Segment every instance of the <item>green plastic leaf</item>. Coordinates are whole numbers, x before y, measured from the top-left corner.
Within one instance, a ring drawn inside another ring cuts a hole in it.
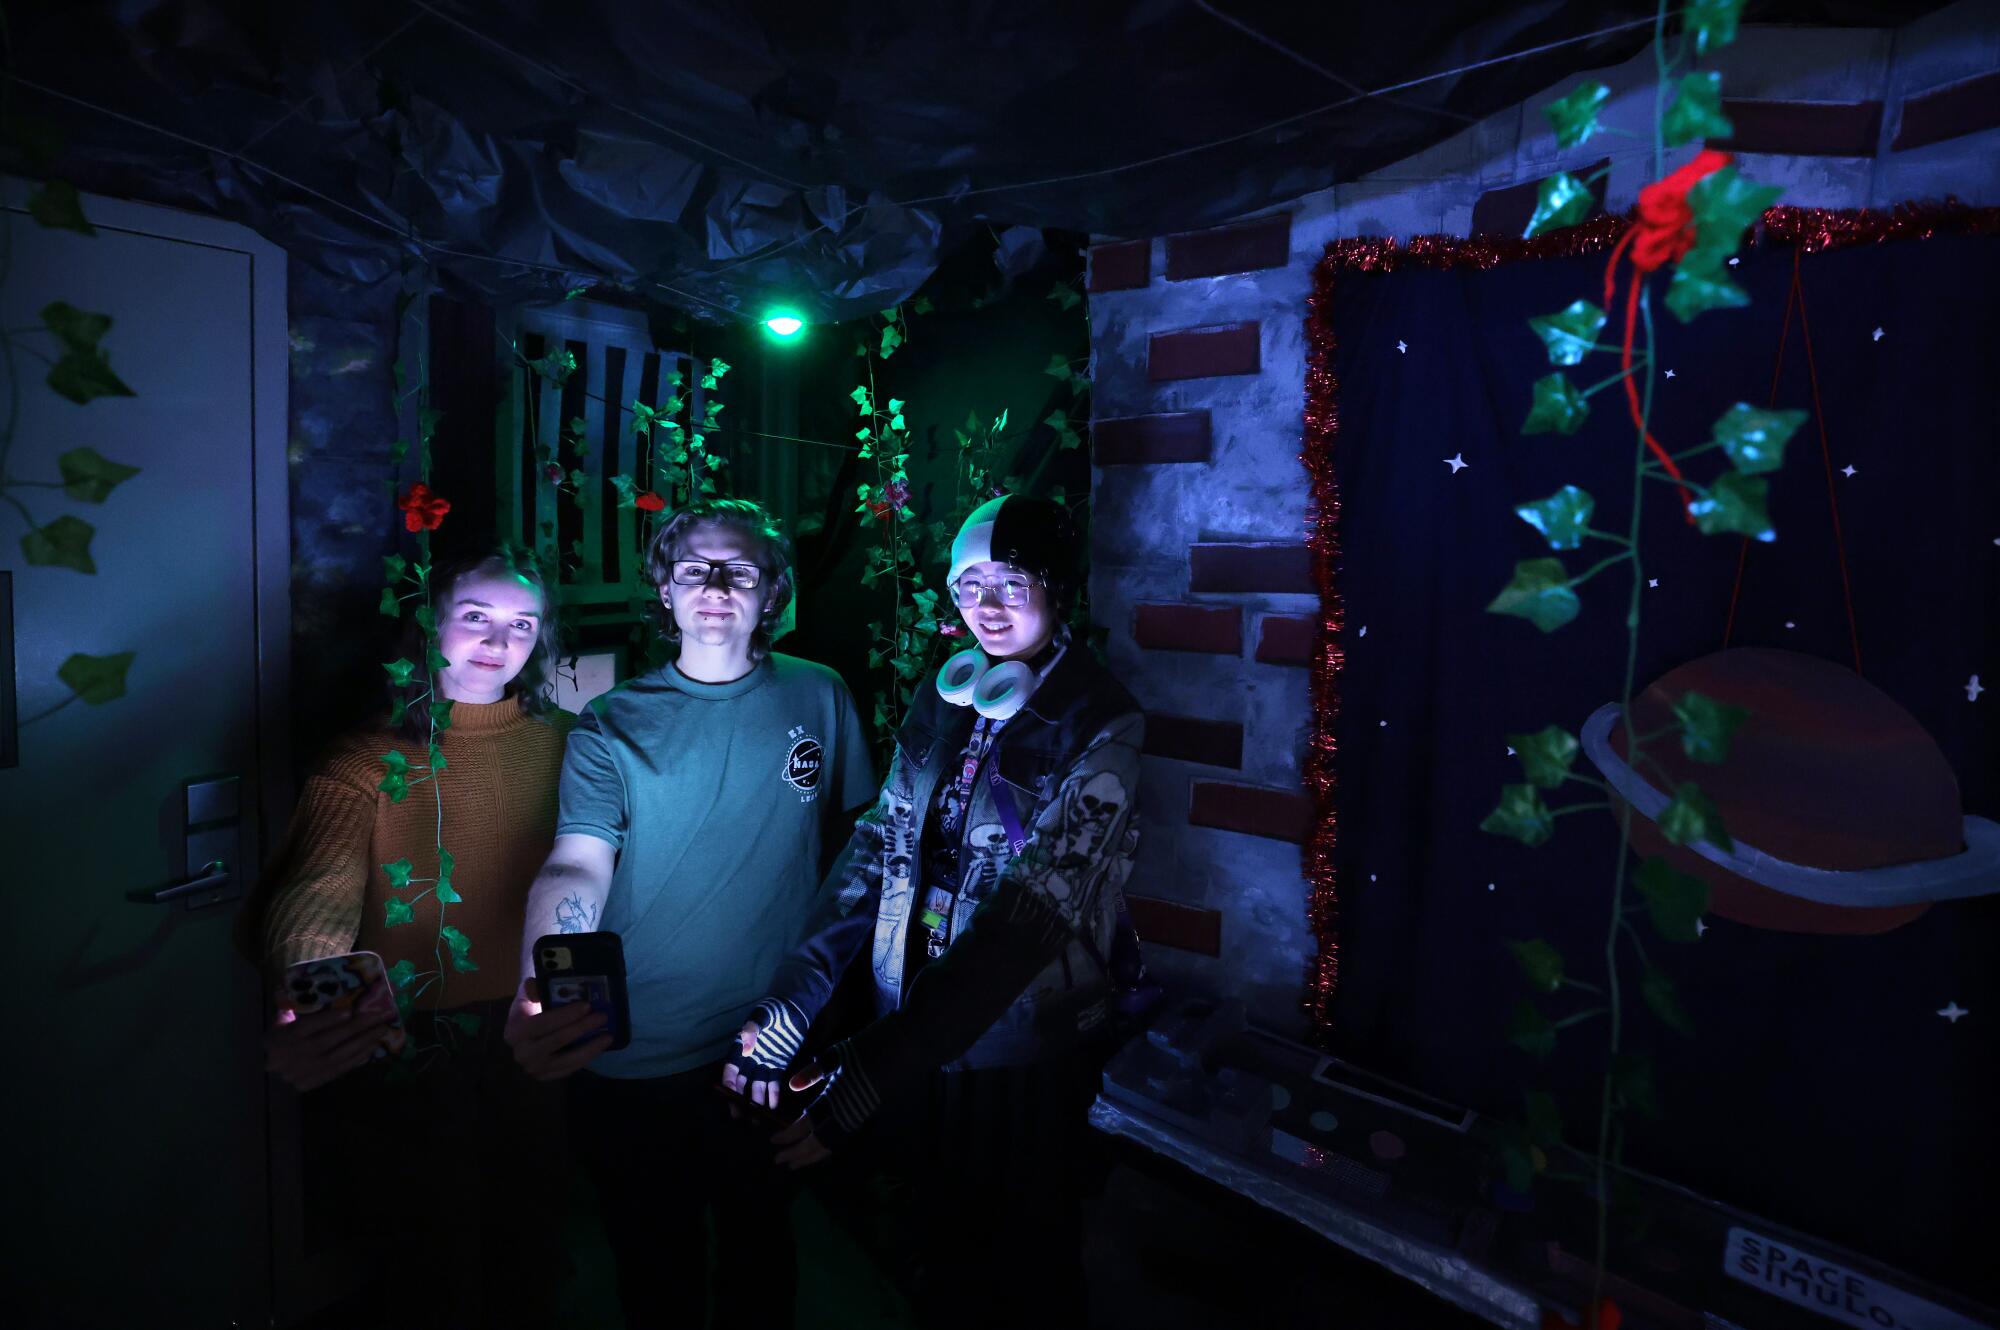
[[[91,237],[99,230],[84,218],[84,201],[76,196],[76,187],[67,180],[52,180],[28,196],[28,215],[44,226],[77,232]]]
[[[40,313],[44,326],[62,342],[67,351],[96,351],[102,338],[112,325],[112,319],[108,315],[80,310],[64,301],[56,301],[45,306]]]
[[[396,661],[384,663],[382,667],[388,675],[392,684],[399,687],[406,686],[411,682],[415,668],[414,663],[405,658],[400,658]]]
[[[1059,353],[1052,353],[1049,363],[1044,369],[1043,373],[1060,381],[1068,381],[1072,376],[1072,370],[1068,358]]]
[[[125,652],[104,656],[73,653],[58,667],[57,676],[87,705],[100,705],[126,695],[125,676],[136,652]]]
[[[401,890],[409,887],[413,866],[409,859],[405,857],[395,861],[380,865],[387,876],[389,885],[392,890]]]
[[[1509,941],[1507,945],[1530,986],[1540,991],[1552,992],[1559,988],[1564,974],[1562,958],[1554,946],[1540,938],[1526,941]]]
[[[401,580],[408,568],[406,560],[401,555],[391,554],[382,557],[385,581],[392,585]]]
[[[1708,885],[1699,878],[1678,872],[1664,857],[1654,856],[1643,861],[1634,877],[1634,885],[1644,900],[1652,927],[1666,940],[1691,943],[1699,937],[1697,922],[1707,909],[1709,896]]]
[[[1685,323],[1712,309],[1745,307],[1750,303],[1749,296],[1730,279],[1726,266],[1727,252],[1695,249],[1683,258],[1675,271],[1668,290],[1666,305],[1679,321]]]
[[[436,618],[435,611],[431,604],[426,601],[418,605],[413,613],[413,620],[421,630],[427,634],[434,633],[436,628]]]
[[[447,925],[440,929],[440,936],[449,949],[451,963],[455,971],[463,973],[476,971],[480,967],[469,958],[470,940],[456,928]]]
[[[434,646],[429,649],[428,658],[428,663],[430,671],[435,674],[449,667],[451,662]]]
[[[1691,1021],[1680,1002],[1674,984],[1664,973],[1649,967],[1640,980],[1640,991],[1645,1003],[1662,1022],[1683,1035],[1693,1036],[1695,1032]]]
[[[1673,704],[1673,712],[1680,726],[1683,751],[1693,760],[1710,764],[1726,762],[1731,738],[1749,714],[1744,708],[1719,701],[1693,690],[1687,690]]]
[[[64,491],[71,498],[84,502],[103,502],[117,485],[139,473],[139,468],[111,462],[89,447],[79,447],[58,456],[58,465],[64,480]]]
[[[1651,1061],[1642,1053],[1620,1052],[1612,1060],[1611,1078],[1614,1101],[1632,1109],[1650,1119],[1658,1118],[1659,1112]]]
[[[717,381],[730,372],[732,366],[718,357],[710,361],[710,373]]]
[[[1734,470],[1721,474],[1711,485],[1707,496],[1698,497],[1688,506],[1703,534],[1739,533],[1765,543],[1775,541],[1776,535],[1770,524],[1766,507],[1767,482],[1760,476],[1748,476]]]
[[[1675,100],[1662,119],[1662,129],[1666,145],[1675,146],[1699,140],[1726,139],[1733,135],[1733,125],[1721,108],[1721,75],[1715,71],[1699,71],[1680,78]]]
[[[1687,198],[1696,228],[1696,248],[1719,252],[1725,257],[1736,248],[1745,230],[1759,220],[1765,211],[1782,193],[1780,187],[1761,185],[1742,177],[1732,163],[1703,178],[1690,188]]]
[[[1554,789],[1564,783],[1580,750],[1578,739],[1560,727],[1551,725],[1533,734],[1511,734],[1507,736],[1507,744],[1515,749],[1525,775],[1532,784],[1544,789]]]
[[[1535,1057],[1546,1057],[1554,1051],[1556,1042],[1556,1028],[1530,999],[1523,998],[1516,1006],[1508,1025],[1508,1041]]]
[[[388,724],[393,728],[401,725],[407,711],[407,700],[401,696],[394,696],[391,701],[391,711],[389,717]]]
[[[464,1034],[469,1036],[477,1034],[483,1026],[479,1013],[460,1011],[447,1014],[446,1018]]]
[[[573,469],[568,474],[567,479],[569,484],[579,492],[577,496],[579,500],[585,498],[585,488],[590,478],[588,474],[580,469]]]
[[[438,745],[432,742],[429,746],[428,754],[429,772],[436,773],[444,771],[449,764]]]
[[[1586,185],[1568,172],[1559,172],[1540,181],[1536,205],[1525,233],[1525,238],[1532,238],[1550,231],[1582,222],[1589,213],[1595,199]]]
[[[1553,816],[1534,787],[1526,784],[1504,785],[1500,804],[1478,825],[1482,831],[1515,839],[1530,847],[1537,847],[1549,840],[1554,832]]]
[[[1556,432],[1565,435],[1575,434],[1589,413],[1588,402],[1560,371],[1537,380],[1534,384],[1530,410],[1520,429],[1525,434]]]
[[[1683,12],[1683,31],[1693,34],[1696,54],[1701,55],[1735,41],[1743,0],[1691,0]]]
[[[1546,499],[1517,506],[1514,512],[1546,538],[1551,548],[1558,550],[1576,549],[1582,544],[1594,509],[1594,500],[1588,493],[1573,485],[1567,485]]]
[[[414,920],[414,912],[408,902],[402,898],[392,896],[384,900],[384,923],[388,928],[410,923]]]
[[[67,567],[86,574],[97,572],[89,547],[96,528],[73,515],[63,515],[43,527],[30,529],[20,540],[27,563],[31,565]]]
[[[429,707],[429,719],[434,728],[441,731],[451,728],[453,701],[449,699],[430,702]]]
[[[409,448],[407,440],[399,438],[393,442],[389,453],[389,457],[392,464],[402,462],[407,456]]]
[[[443,412],[435,408],[426,406],[419,409],[419,441],[427,445],[434,436],[438,424],[442,418]]]
[[[408,795],[408,782],[402,775],[391,773],[378,783],[377,789],[386,794],[391,803],[401,803]]]
[[[1705,841],[1726,852],[1734,847],[1725,829],[1719,812],[1705,794],[1693,783],[1684,783],[1677,787],[1672,800],[1656,819],[1662,834],[1675,844],[1686,845]]]
[[[435,888],[435,894],[438,901],[443,904],[456,904],[462,902],[463,898],[455,889],[449,877],[440,879]]]
[[[380,759],[388,771],[395,774],[404,774],[409,770],[409,764],[407,759],[399,750],[391,750],[382,754]]]
[[[46,382],[52,390],[80,405],[103,396],[133,396],[137,395],[111,369],[103,352],[74,350],[64,355],[47,373]]]
[[[1761,474],[1781,469],[1785,444],[1805,420],[1807,413],[1802,409],[1768,410],[1738,402],[1715,422],[1712,438],[1720,444],[1736,469],[1745,474]]]
[[[1487,612],[1526,618],[1545,632],[1551,632],[1573,620],[1580,610],[1580,601],[1568,584],[1568,574],[1559,560],[1545,558],[1517,562],[1512,580],[1486,607]]]
[[[400,618],[401,610],[400,601],[394,589],[390,587],[384,587],[378,605],[378,612],[385,616],[393,618]]]
[[[1607,320],[1606,312],[1587,300],[1578,299],[1564,309],[1553,314],[1531,318],[1528,325],[1545,344],[1550,364],[1570,367],[1580,363],[1595,345],[1595,339]]]
[[[1579,85],[1568,95],[1543,106],[1542,112],[1554,129],[1558,146],[1564,148],[1577,146],[1587,141],[1598,128],[1598,113],[1609,98],[1611,89],[1601,82],[1586,82]]]
[[[1525,1093],[1526,1124],[1530,1140],[1534,1145],[1543,1149],[1551,1149],[1560,1144],[1562,1135],[1562,1123],[1559,1109],[1553,1096],[1546,1091],[1529,1091]]]
[[[387,976],[394,989],[400,991],[407,988],[417,976],[414,963],[406,959],[397,962],[388,969]]]

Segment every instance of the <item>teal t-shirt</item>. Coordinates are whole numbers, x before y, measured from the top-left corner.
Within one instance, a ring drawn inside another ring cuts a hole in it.
[[[612,844],[618,858],[599,928],[621,935],[633,1026],[630,1046],[595,1059],[591,1070],[624,1079],[668,1075],[722,1059],[782,959],[796,947],[817,894],[824,836],[843,842],[853,823],[847,814],[871,801],[876,789],[868,745],[850,694],[835,671],[797,658],[773,654],[746,677],[723,685],[690,681],[671,664],[626,683],[593,701],[570,735],[561,778],[557,835],[587,834]]]

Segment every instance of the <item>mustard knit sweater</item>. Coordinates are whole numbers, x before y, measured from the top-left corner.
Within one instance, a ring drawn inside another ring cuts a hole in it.
[[[297,961],[359,950],[377,951],[389,967],[408,959],[421,977],[412,987],[421,1008],[442,1008],[511,995],[516,988],[526,895],[554,840],[558,783],[571,716],[559,710],[542,719],[524,713],[514,698],[490,704],[455,703],[439,744],[447,763],[438,781],[414,785],[398,804],[377,788],[386,773],[381,757],[393,748],[419,769],[429,762],[426,749],[385,727],[357,732],[337,742],[302,791],[274,876],[262,934],[261,952],[274,971]],[[463,901],[442,906],[435,897],[440,829],[443,846],[454,858],[452,885]],[[476,969],[460,972],[438,930],[452,925],[471,941],[466,954]],[[413,885],[394,892],[384,865],[408,858]],[[410,903],[415,918],[391,927],[385,922],[391,899]]]

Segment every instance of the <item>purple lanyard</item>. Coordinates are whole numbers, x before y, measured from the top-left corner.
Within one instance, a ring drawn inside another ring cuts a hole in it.
[[[1000,774],[997,758],[988,769],[988,783],[994,804],[1008,839],[1011,852],[1018,857],[1027,846],[1028,836],[1023,826],[1012,792]]]

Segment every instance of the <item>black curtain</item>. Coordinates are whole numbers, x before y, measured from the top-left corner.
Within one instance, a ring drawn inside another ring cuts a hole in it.
[[[1333,447],[1342,491],[1347,664],[1338,726],[1342,967],[1333,1038],[1343,1053],[1460,1102],[1516,1113],[1524,1087],[1557,1091],[1572,1144],[1593,1146],[1602,1023],[1563,1031],[1555,1058],[1540,1065],[1506,1043],[1506,1014],[1526,991],[1503,939],[1549,938],[1583,977],[1599,973],[1617,828],[1607,813],[1564,817],[1553,842],[1535,851],[1476,830],[1504,784],[1522,779],[1503,736],[1558,723],[1572,732],[1622,681],[1627,572],[1617,569],[1582,589],[1582,616],[1553,635],[1483,610],[1518,560],[1551,553],[1511,509],[1573,482],[1597,497],[1596,527],[1623,532],[1629,515],[1633,433],[1618,393],[1600,393],[1577,436],[1519,434],[1533,381],[1552,370],[1525,320],[1599,293],[1603,255],[1510,262],[1482,271],[1321,272],[1321,297],[1331,299],[1341,427]],[[1663,1028],[1630,994],[1626,1043],[1654,1056],[1664,1117],[1635,1127],[1629,1161],[1710,1195],[1990,1300],[2000,1280],[1975,1243],[1993,1177],[2000,897],[1938,904],[1914,923],[1877,937],[1806,936],[1754,930],[1715,917],[1698,943],[1647,945],[1675,981],[1700,1033],[1692,1041]],[[1914,715],[1957,771],[1965,812],[2000,818],[1994,694],[1968,700],[1969,678],[2000,688],[1995,608],[2000,592],[2000,323],[2000,241],[1956,236],[1805,255],[1800,268],[1865,676]],[[1809,419],[1770,486],[1777,542],[1749,547],[1732,644],[1781,647],[1852,664],[1819,431]],[[1794,261],[1790,248],[1747,248],[1734,274],[1754,303],[1681,325],[1661,309],[1656,434],[1676,450],[1698,443],[1733,402],[1768,403]],[[1643,549],[1646,576],[1636,686],[1721,647],[1742,541],[1701,535],[1681,521],[1671,489],[1649,483]],[[1778,375],[1778,406],[1813,406],[1803,328],[1795,315]],[[1599,355],[1568,372],[1581,387],[1615,368]],[[1562,556],[1574,571],[1600,556],[1588,548]],[[1934,1013],[1952,1001],[1973,1014],[1954,1023]],[[1712,475],[1720,454],[1695,460],[1695,476]]]

